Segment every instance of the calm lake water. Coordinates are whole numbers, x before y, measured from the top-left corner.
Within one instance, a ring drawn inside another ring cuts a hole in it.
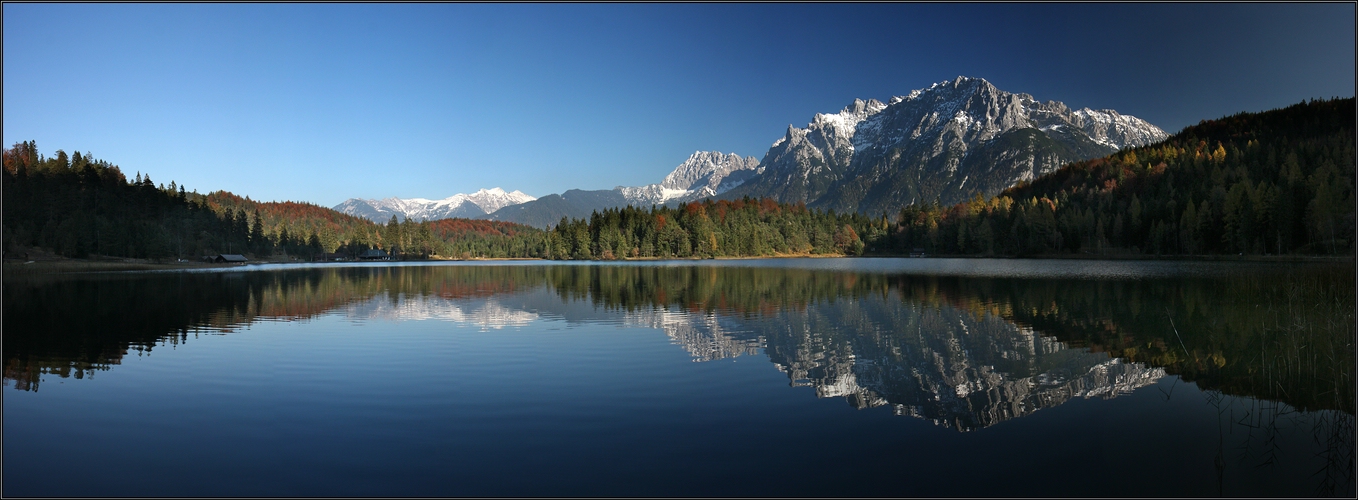
[[[1354,496],[1354,265],[955,259],[784,259],[620,264],[519,262],[372,265],[256,266],[209,272],[114,273],[37,277],[4,282],[3,494],[7,496],[1104,496]]]

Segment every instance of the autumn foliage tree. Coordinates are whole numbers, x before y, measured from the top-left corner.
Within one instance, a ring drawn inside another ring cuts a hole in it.
[[[914,205],[902,209],[887,239],[868,238],[869,250],[900,254],[919,247],[936,254],[1011,255],[1056,254],[1341,254],[1354,251],[1354,98],[1307,102],[1263,113],[1243,113],[1187,128],[1163,142],[1065,166],[1059,170],[986,199],[980,197],[954,206]]]
[[[156,185],[149,176],[139,172],[129,181],[119,167],[86,153],[57,151],[51,158],[40,155],[34,142],[25,141],[3,150],[4,238],[6,250],[31,247],[48,248],[58,254],[75,258],[96,255],[155,259],[188,258],[219,253],[243,253],[259,259],[274,257],[309,259],[335,253],[351,257],[371,248],[397,250],[400,258],[455,257],[537,257],[546,253],[543,231],[510,223],[483,221],[457,222],[443,221],[381,225],[313,204],[296,202],[259,202],[221,190],[202,195],[174,183]]]

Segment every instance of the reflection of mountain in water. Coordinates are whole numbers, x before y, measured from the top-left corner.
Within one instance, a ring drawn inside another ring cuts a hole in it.
[[[658,308],[651,310],[632,311],[625,314],[624,324],[659,329],[665,332],[674,344],[681,346],[693,356],[695,362],[732,358],[744,355],[755,355],[762,346],[762,339],[738,336],[740,329],[733,320],[713,313],[701,313],[679,312]]]
[[[393,301],[389,296],[377,296],[363,302],[350,303],[345,309],[344,314],[351,319],[424,320],[431,319],[478,325],[484,329],[499,329],[509,326],[525,326],[539,318],[538,314],[526,311],[511,309],[490,298],[469,304],[464,301],[460,304],[451,300],[438,297],[402,296]]]
[[[288,321],[338,312],[352,318],[439,319],[495,328],[527,324],[544,319],[637,325],[660,329],[700,362],[765,352],[794,385],[812,387],[821,397],[844,396],[857,408],[895,404],[899,413],[924,417],[958,429],[976,429],[1078,397],[1111,397],[1145,385],[1169,372],[1206,389],[1287,402],[1300,410],[1334,409],[1353,414],[1353,266],[1267,276],[1248,273],[1227,279],[1090,280],[913,276],[878,272],[692,265],[530,266],[331,267],[270,272],[118,275],[4,281],[4,379],[22,390],[36,390],[43,374],[81,377],[118,364],[131,349],[143,355],[156,346],[180,343],[201,332],[227,332],[255,321]]]
[[[1113,397],[1150,384],[1166,374],[1164,370],[1137,363],[1125,363],[1101,353],[1074,348],[988,313],[978,315],[943,305],[926,305],[864,296],[861,300],[816,304],[801,312],[784,312],[751,328],[767,339],[767,355],[796,385],[813,386],[819,397],[843,396],[858,409],[893,404],[896,413],[929,419],[937,424],[964,431],[984,427],[1060,404],[1074,397]]]
[[[818,397],[843,397],[857,409],[892,405],[896,414],[927,419],[944,426],[964,431],[980,428],[1061,404],[1072,398],[1111,398],[1151,384],[1166,375],[1163,368],[1151,368],[1064,344],[988,313],[979,316],[944,305],[930,306],[871,296],[853,300],[824,301],[800,310],[782,310],[769,317],[747,319],[711,312],[678,312],[664,308],[628,312],[624,323],[660,329],[700,362],[756,354],[762,347],[778,369],[788,375],[792,386],[812,387]]]

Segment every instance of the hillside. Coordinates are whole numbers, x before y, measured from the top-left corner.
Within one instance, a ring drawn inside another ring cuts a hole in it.
[[[77,152],[70,155],[59,149],[52,158],[40,155],[34,142],[21,142],[3,152],[4,236],[6,258],[23,256],[31,247],[46,248],[61,256],[81,258],[95,256],[158,259],[188,259],[220,253],[242,253],[259,260],[274,257],[312,259],[329,252],[351,256],[375,247],[409,257],[537,257],[545,253],[545,234],[540,230],[512,223],[450,219],[438,223],[390,222],[384,225],[305,202],[259,202],[224,191],[202,195],[172,183],[159,185],[140,173],[130,182],[117,165]]]
[[[1354,98],[1304,102],[1281,109],[1257,113],[1241,113],[1189,127],[1161,142],[1071,164],[987,199],[980,197],[948,207],[917,204],[902,209],[897,225],[889,238],[868,243],[869,251],[903,253],[919,247],[936,254],[991,254],[1014,255],[1078,253],[1191,254],[1350,254],[1354,247]]]

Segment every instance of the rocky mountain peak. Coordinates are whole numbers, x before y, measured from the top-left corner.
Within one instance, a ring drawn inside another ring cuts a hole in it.
[[[758,161],[752,157],[742,157],[736,153],[725,154],[718,152],[697,151],[667,175],[660,184],[663,188],[681,190],[693,190],[708,187],[715,189],[722,179],[735,170],[751,170],[757,167]]]
[[[837,113],[817,113],[805,128],[789,127],[785,135],[772,145],[761,163],[764,172],[730,195],[772,196],[784,202],[803,201],[815,206],[876,213],[926,199],[951,203],[981,192],[990,196],[1002,189],[1046,173],[1065,163],[1107,154],[1123,148],[1149,144],[1168,137],[1162,130],[1137,118],[1109,110],[1095,111],[1087,109],[1076,111],[1057,101],[1038,102],[1031,94],[1006,92],[983,78],[959,76],[887,101],[857,99]]]

